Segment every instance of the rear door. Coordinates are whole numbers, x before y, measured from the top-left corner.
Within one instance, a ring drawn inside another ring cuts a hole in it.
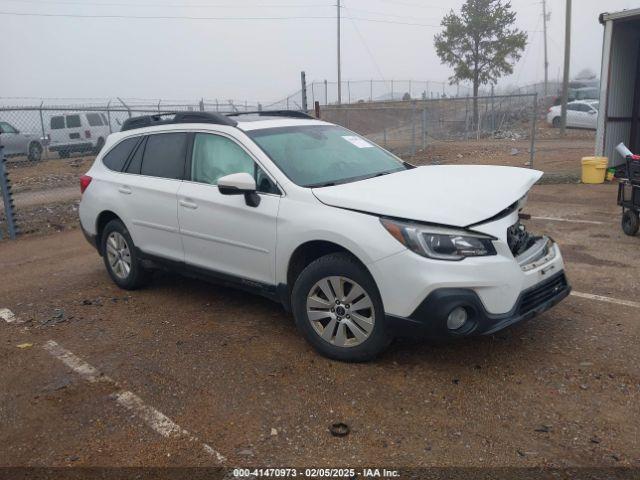
[[[73,144],[84,143],[91,140],[86,140],[82,137],[84,136],[82,120],[80,114],[70,114],[65,116],[65,134],[67,138],[63,140],[63,144]]]
[[[132,238],[137,247],[146,253],[173,260],[184,261],[182,244],[178,229],[177,206],[177,192],[184,176],[186,156],[189,134],[184,132],[168,132],[148,135],[140,144],[125,168],[127,174],[118,176],[120,181],[115,187],[126,202]]]
[[[281,195],[275,183],[244,148],[232,138],[223,134],[195,133],[192,150],[188,165],[188,179],[183,182],[178,193],[178,212],[186,263],[213,271],[269,285],[275,284],[275,269],[276,222]],[[216,185],[219,177],[240,172],[250,173],[256,180],[260,202],[257,207],[249,206],[243,195],[222,195]]]

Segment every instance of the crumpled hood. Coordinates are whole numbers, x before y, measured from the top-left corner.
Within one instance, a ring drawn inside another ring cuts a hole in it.
[[[542,177],[543,173],[535,170],[511,167],[472,165],[444,165],[440,166],[425,166],[387,175],[340,185],[312,189],[319,200],[327,205],[381,215],[450,226],[465,227],[482,222],[496,215],[523,197],[538,180]]]

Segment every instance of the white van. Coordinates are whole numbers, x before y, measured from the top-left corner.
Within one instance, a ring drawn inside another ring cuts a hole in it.
[[[49,150],[58,153],[60,157],[67,158],[71,153],[78,152],[87,152],[98,153],[104,145],[107,137],[110,133],[109,123],[105,114],[97,112],[85,113],[69,113],[50,117]]]

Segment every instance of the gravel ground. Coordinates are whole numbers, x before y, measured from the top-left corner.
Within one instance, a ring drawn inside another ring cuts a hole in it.
[[[215,459],[189,440],[162,437],[112,399],[115,386],[105,382],[89,383],[43,350],[46,342],[53,339],[156,409],[227,457],[226,465],[256,466],[537,467],[640,467],[640,326],[637,308],[573,297],[538,318],[492,336],[447,343],[399,341],[378,361],[357,365],[338,363],[319,357],[297,333],[291,317],[277,305],[259,297],[161,272],[146,290],[121,292],[109,279],[99,258],[77,230],[0,244],[0,308],[10,308],[22,324],[0,323],[0,419],[0,466],[215,466]],[[625,237],[620,230],[615,186],[547,185],[534,187],[527,210],[537,218],[528,222],[531,230],[550,233],[562,246],[574,291],[637,301],[640,273],[640,239]],[[330,424],[343,421],[351,428],[347,437],[337,438],[328,433]],[[548,217],[600,222],[587,224],[538,219]]]

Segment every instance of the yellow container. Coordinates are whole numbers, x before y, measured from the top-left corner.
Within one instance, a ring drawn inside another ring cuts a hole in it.
[[[589,184],[600,184],[604,182],[609,159],[605,157],[584,157],[582,160],[582,183]]]

